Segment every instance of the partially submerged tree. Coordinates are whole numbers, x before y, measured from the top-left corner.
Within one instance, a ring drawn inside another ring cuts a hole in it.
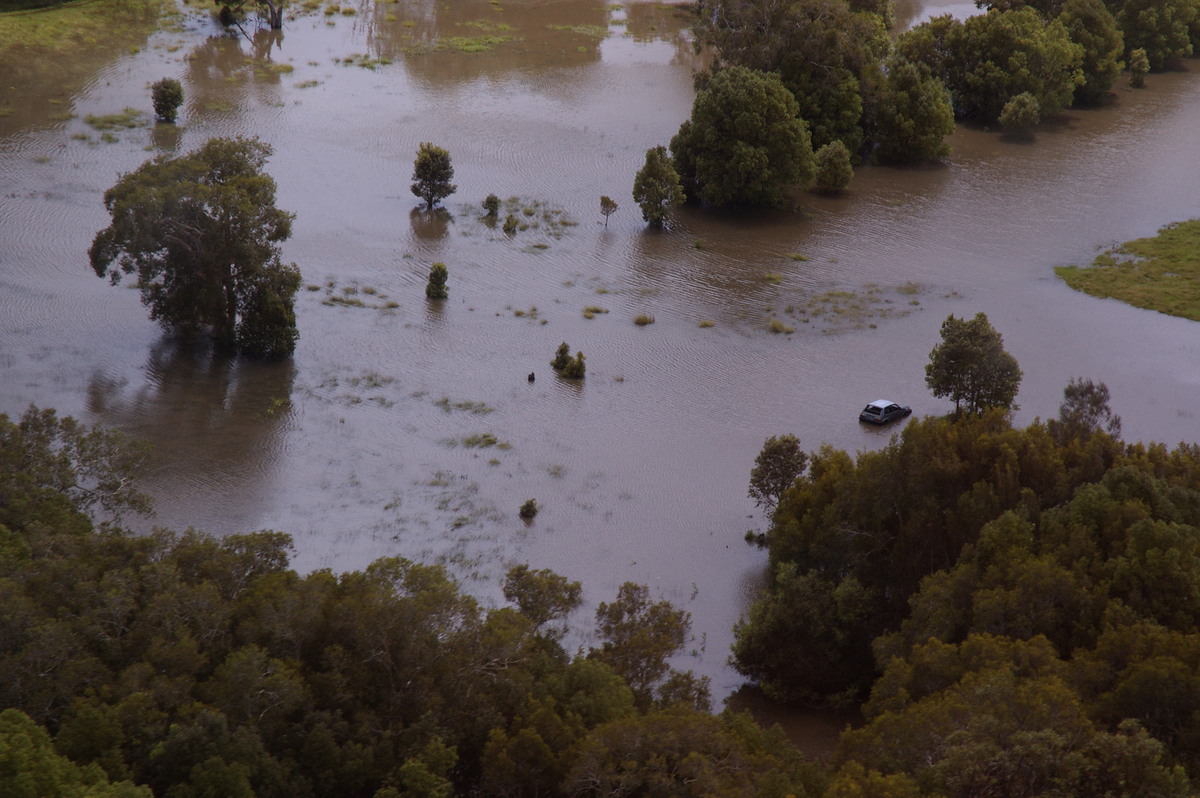
[[[411,191],[426,202],[428,210],[432,210],[435,204],[455,192],[457,187],[453,182],[454,171],[448,151],[429,142],[422,142],[419,147],[413,170]]]
[[[1040,109],[1037,99],[1031,94],[1026,91],[1014,97],[1006,103],[999,117],[998,121],[1005,132],[1015,138],[1025,139],[1032,138],[1032,131],[1040,122]]]
[[[437,300],[448,298],[448,290],[446,285],[448,276],[448,270],[445,263],[437,262],[431,265],[426,288],[426,294],[427,298]]]
[[[609,197],[603,194],[600,198],[600,206],[601,212],[605,219],[605,227],[607,227],[608,219],[619,207],[617,203]]]
[[[930,352],[930,363],[926,365],[926,383],[935,396],[951,398],[955,403],[955,412],[966,411],[973,414],[989,408],[1016,409],[1014,402],[1023,375],[1014,357],[1003,349],[1002,337],[990,324],[985,314],[979,312],[972,320],[960,319],[951,314],[943,323],[941,329],[942,341]]]
[[[1116,439],[1121,434],[1121,417],[1113,413],[1110,404],[1110,393],[1105,383],[1081,378],[1071,378],[1064,390],[1064,398],[1059,408],[1059,419],[1048,422],[1050,429],[1061,438],[1086,437],[1102,430]]]
[[[634,199],[639,205],[644,220],[652,226],[661,228],[672,208],[683,203],[686,198],[680,180],[665,147],[657,146],[647,150],[644,164],[635,177],[633,192]]]
[[[493,219],[497,217],[500,206],[500,201],[496,194],[489,194],[482,203],[486,216]]]
[[[123,275],[135,275],[143,302],[150,310],[151,318],[174,330],[189,334],[207,331],[221,344],[248,355],[274,358],[291,356],[298,336],[292,304],[301,279],[297,268],[280,260],[280,244],[290,236],[293,215],[275,207],[275,181],[261,170],[272,148],[256,139],[217,138],[192,153],[178,157],[161,156],[124,175],[103,197],[113,223],[96,235],[88,254],[95,273],[118,283]]]
[[[840,193],[848,187],[853,177],[853,168],[849,151],[840,140],[835,140],[819,148],[814,155],[815,172],[814,189],[820,192],[830,194]]]
[[[1144,88],[1146,76],[1149,72],[1151,67],[1150,62],[1145,49],[1141,48],[1136,48],[1130,52],[1128,63],[1128,67],[1130,75],[1129,81],[1129,85],[1134,88]]]
[[[756,205],[779,205],[787,188],[807,185],[812,175],[812,153],[808,130],[798,115],[799,105],[777,75],[737,66],[719,70],[696,96],[690,119],[684,122],[670,144],[674,164],[689,197],[714,206],[735,204]]]
[[[873,134],[879,146],[872,155],[877,162],[886,164],[917,163],[936,160],[948,154],[949,148],[944,139],[955,131],[954,115],[947,89],[925,64],[896,58],[890,66],[882,83],[878,105],[875,112]]]
[[[176,120],[178,108],[182,105],[184,97],[182,85],[178,80],[171,78],[163,78],[152,85],[152,100],[156,118],[164,122],[173,124]]]
[[[1083,61],[1081,67],[1085,81],[1077,87],[1075,93],[1075,103],[1086,105],[1097,105],[1104,101],[1120,73],[1124,44],[1123,36],[1111,12],[1102,0],[1066,0],[1058,19],[1066,28],[1072,40],[1083,48]]]
[[[756,459],[750,477],[748,496],[759,506],[769,509],[774,509],[785,490],[790,487],[803,472],[807,464],[808,456],[800,447],[799,439],[790,433],[778,436],[772,436],[767,439]]]

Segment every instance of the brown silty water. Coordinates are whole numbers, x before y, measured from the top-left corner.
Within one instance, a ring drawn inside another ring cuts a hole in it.
[[[746,496],[748,473],[765,437],[791,431],[811,450],[824,443],[854,451],[879,447],[899,430],[860,427],[856,414],[865,402],[884,396],[913,406],[917,417],[949,410],[924,387],[923,368],[946,315],[986,312],[1025,371],[1017,422],[1054,415],[1067,379],[1079,375],[1108,383],[1128,440],[1196,440],[1197,335],[1194,323],[1074,293],[1053,276],[1055,264],[1088,262],[1099,249],[1200,213],[1195,133],[1200,127],[1200,84],[1190,70],[1153,76],[1143,92],[1119,87],[1112,107],[1064,114],[1022,145],[981,130],[959,129],[947,163],[920,169],[861,168],[844,198],[799,197],[796,208],[749,214],[683,209],[665,232],[646,229],[630,193],[647,148],[667,142],[690,112],[695,57],[681,10],[648,3],[468,2],[362,4],[290,18],[281,34],[253,30],[227,37],[204,16],[142,42],[88,55],[95,69],[75,86],[30,81],[0,131],[0,410],[15,415],[31,402],[126,430],[158,447],[148,485],[157,497],[157,524],[226,534],[272,527],[295,535],[297,568],[353,569],[388,554],[443,563],[484,601],[500,601],[499,580],[508,565],[522,561],[584,582],[587,604],[578,625],[625,580],[639,582],[692,613],[694,640],[677,664],[711,677],[719,698],[741,683],[726,663],[734,625],[761,582],[765,555],[742,542],[744,531],[767,523]],[[93,235],[108,223],[101,196],[119,177],[159,151],[187,152],[212,136],[257,135],[275,148],[267,169],[279,183],[278,205],[298,215],[284,253],[305,275],[296,307],[301,337],[293,363],[269,365],[234,362],[180,351],[149,321],[134,289],[96,279],[85,256]],[[149,82],[178,76],[188,97],[177,129],[140,127],[102,137],[82,117],[149,106]],[[415,150],[425,140],[451,151],[458,188],[440,215],[423,213],[408,189]],[[588,377],[581,383],[557,380],[547,363],[562,340],[587,354]],[[497,193],[525,228],[510,236],[483,220],[480,202]],[[432,262],[448,264],[450,299],[430,305],[422,290]],[[543,509],[530,524],[516,517],[520,503],[533,496]],[[598,203],[603,193],[621,205],[605,227]],[[910,23],[942,8],[901,8]]]

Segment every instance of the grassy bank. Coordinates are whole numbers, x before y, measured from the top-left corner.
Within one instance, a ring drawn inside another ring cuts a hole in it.
[[[148,36],[156,30],[165,11],[175,9],[171,0],[86,0],[40,9],[0,13],[0,94],[0,133],[59,121],[70,114],[68,104],[70,99],[96,70],[115,58],[144,46]]]
[[[1167,225],[1156,236],[1127,242],[1098,256],[1090,267],[1065,266],[1056,268],[1056,273],[1071,287],[1094,296],[1117,299],[1135,306],[1200,321],[1200,219]]]

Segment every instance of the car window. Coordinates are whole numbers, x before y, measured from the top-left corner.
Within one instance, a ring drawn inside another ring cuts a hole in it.
[[[891,404],[886,408],[886,412],[891,413],[899,410],[899,406],[895,404]]]
[[[880,414],[881,410],[877,406],[869,405],[865,408],[864,412],[871,414],[876,415]]]

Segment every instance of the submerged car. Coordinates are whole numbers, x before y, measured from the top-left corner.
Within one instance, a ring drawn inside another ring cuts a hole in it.
[[[880,400],[871,401],[860,413],[858,420],[882,425],[899,418],[907,417],[912,412],[910,407],[900,405],[889,400]]]

